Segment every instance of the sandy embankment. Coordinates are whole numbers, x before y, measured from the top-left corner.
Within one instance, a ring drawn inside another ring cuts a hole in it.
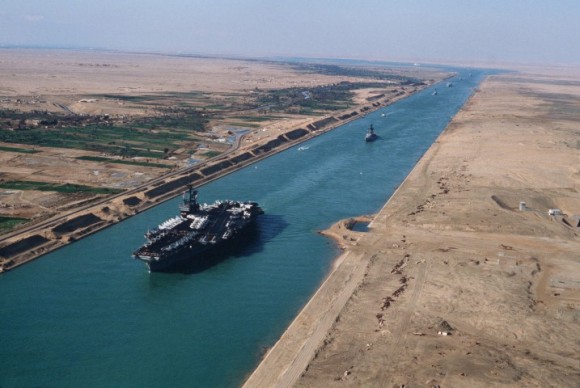
[[[577,78],[553,78],[536,74],[494,77],[487,80],[431,148],[371,224],[371,231],[363,235],[335,229],[340,239],[356,241],[344,253],[325,282],[245,384],[249,386],[481,386],[499,385],[520,386],[577,386],[580,376],[578,351],[580,311],[580,229],[572,215],[580,215],[580,134],[577,127],[580,109],[580,84]],[[548,216],[548,209],[561,208],[568,225],[558,216]],[[526,201],[526,211],[519,211],[519,202]]]

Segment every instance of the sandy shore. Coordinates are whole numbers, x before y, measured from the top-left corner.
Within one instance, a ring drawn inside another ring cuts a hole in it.
[[[348,246],[330,275],[246,383],[245,387],[287,386],[453,386],[486,387],[491,385],[576,387],[580,378],[578,343],[580,328],[580,228],[576,216],[580,215],[580,133],[577,126],[580,109],[580,76],[569,73],[552,76],[536,71],[532,74],[516,74],[492,77],[486,81],[421,160],[385,207],[375,216],[368,233],[350,232],[340,222],[328,232]],[[564,215],[549,216],[548,209],[560,209]]]

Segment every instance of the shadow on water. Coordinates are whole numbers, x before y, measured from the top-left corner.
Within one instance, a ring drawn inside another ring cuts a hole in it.
[[[274,239],[286,229],[289,225],[282,215],[274,214],[262,214],[257,220],[257,225],[260,235],[260,239],[262,243],[266,243]]]
[[[383,141],[386,140],[386,139],[379,135],[375,133],[376,137],[374,140],[370,141],[365,141],[363,138],[362,142],[363,140],[365,144],[371,144],[377,142]]]
[[[236,239],[221,245],[203,254],[202,258],[198,259],[177,263],[161,272],[168,273],[194,274],[202,272],[219,264],[229,259],[236,259],[251,256],[264,250],[264,246],[267,242],[272,240],[285,229],[289,225],[281,215],[262,215],[240,235]]]

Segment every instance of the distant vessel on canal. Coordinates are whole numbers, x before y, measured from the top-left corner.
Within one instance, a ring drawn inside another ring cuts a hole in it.
[[[372,124],[371,124],[369,128],[365,137],[365,141],[367,142],[371,142],[375,141],[378,137],[374,131],[374,128]]]

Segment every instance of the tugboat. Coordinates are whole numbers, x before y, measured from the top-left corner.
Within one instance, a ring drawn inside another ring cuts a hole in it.
[[[134,258],[145,262],[150,272],[168,271],[179,264],[194,264],[202,261],[206,258],[204,254],[221,246],[234,245],[239,245],[244,233],[254,222],[263,211],[256,202],[218,201],[210,205],[200,205],[197,200],[197,190],[190,186],[183,196],[183,203],[179,206],[180,214],[161,223],[157,228],[148,231],[145,235],[147,242],[133,253]]]
[[[365,141],[367,142],[371,142],[375,141],[378,137],[374,132],[374,128],[372,124],[371,124],[369,128],[365,137]]]

